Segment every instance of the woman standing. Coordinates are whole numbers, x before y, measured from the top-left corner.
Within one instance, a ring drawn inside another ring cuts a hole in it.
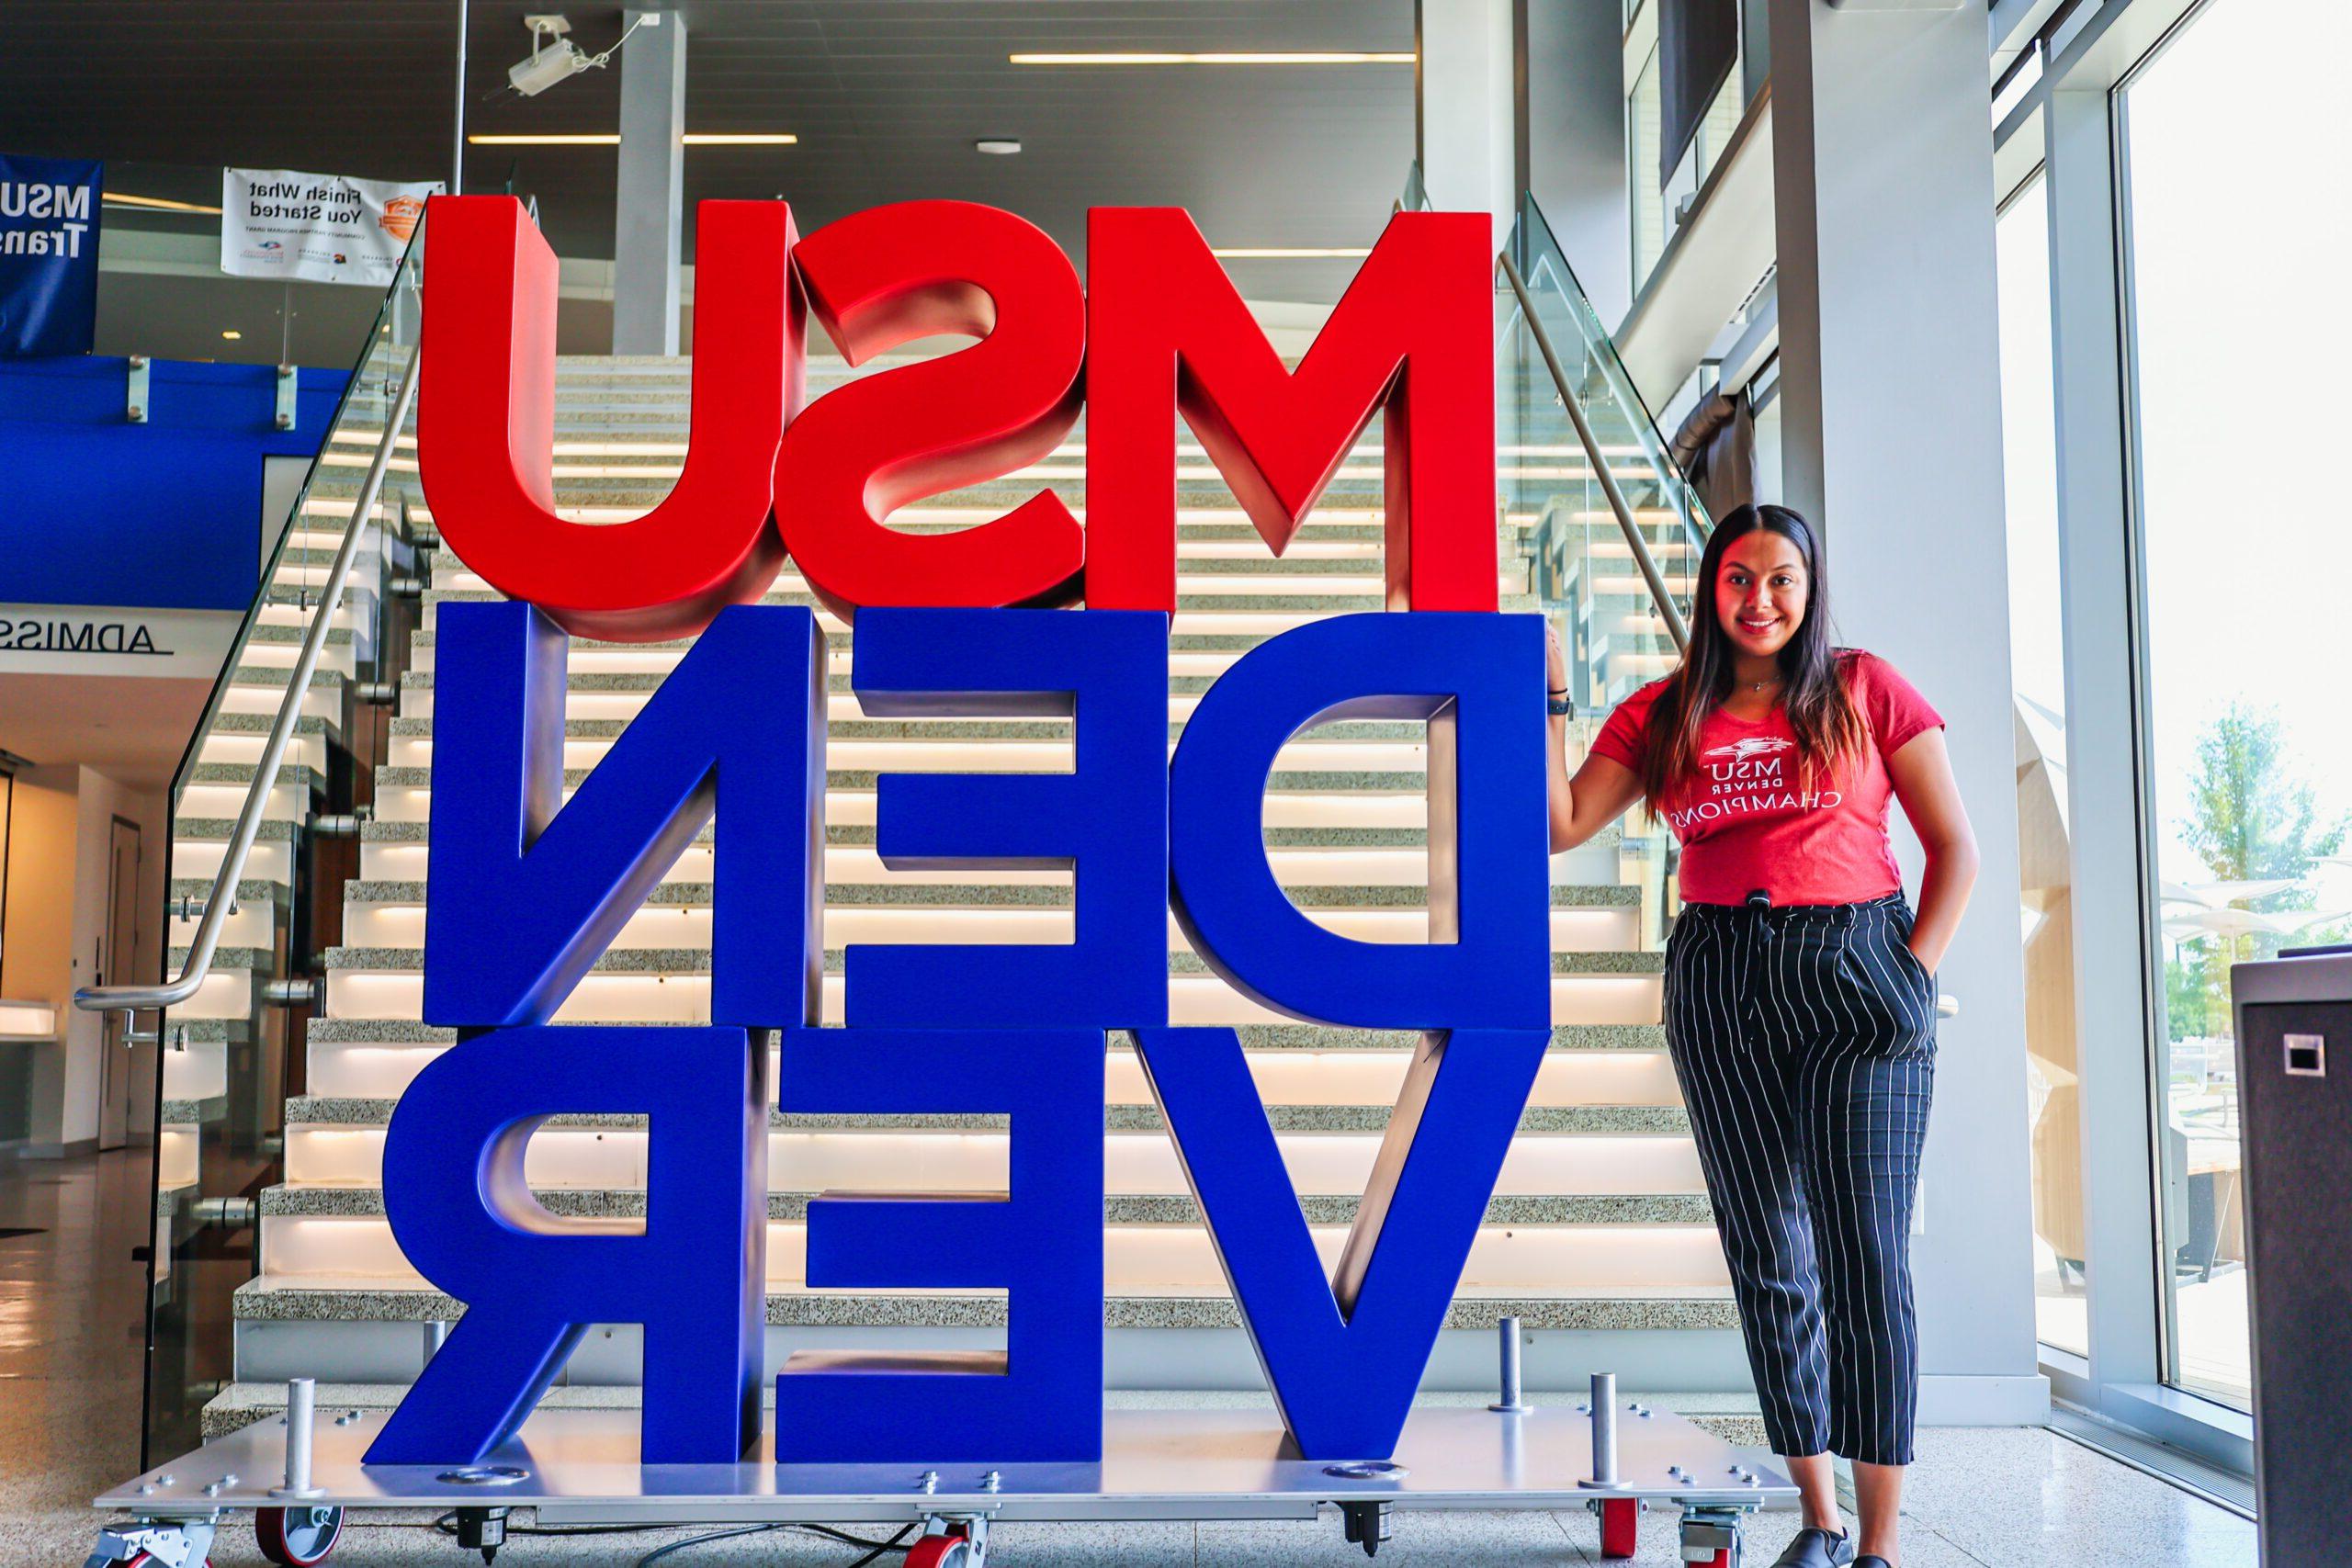
[[[1958,926],[1977,869],[1977,853],[1949,763],[1939,714],[1885,660],[1830,644],[1830,607],[1817,538],[1801,515],[1780,506],[1739,507],[1715,528],[1698,569],[1689,652],[1677,671],[1635,692],[1613,711],[1572,781],[1566,767],[1566,717],[1552,720],[1551,850],[1579,845],[1641,799],[1679,840],[1682,908],[1666,948],[1665,1032],[1716,1215],[1769,1439],[1801,1490],[1805,1520],[1777,1568],[1894,1568],[1902,1473],[1912,1459],[1918,1363],[1907,1243],[1934,1072],[1937,964]],[[1927,853],[1917,915],[1906,904],[1887,830],[1890,796],[1900,801]],[[1861,1539],[1845,1535],[1835,1498],[1832,1454],[1852,1461]],[[1556,637],[1548,662],[1555,709],[1567,682]]]

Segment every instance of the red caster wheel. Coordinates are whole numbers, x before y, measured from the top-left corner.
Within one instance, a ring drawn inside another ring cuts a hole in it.
[[[973,1560],[968,1539],[960,1532],[922,1536],[910,1548],[904,1560],[906,1568],[968,1568]]]
[[[1609,1498],[1598,1502],[1600,1523],[1601,1555],[1605,1559],[1629,1559],[1635,1555],[1641,1504],[1634,1498]]]
[[[280,1568],[311,1568],[326,1560],[338,1542],[345,1519],[342,1508],[299,1506],[288,1507],[266,1507],[255,1510],[254,1527],[257,1544],[265,1558]]]
[[[1742,1568],[1741,1512],[1720,1508],[1686,1508],[1679,1531],[1680,1556],[1687,1568]]]

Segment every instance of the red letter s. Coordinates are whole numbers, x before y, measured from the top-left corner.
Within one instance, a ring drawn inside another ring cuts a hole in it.
[[[925,334],[959,333],[982,340],[970,348],[851,382],[816,400],[787,429],[775,465],[774,493],[785,545],[815,593],[846,620],[861,606],[992,607],[1071,598],[1082,563],[1083,536],[1067,506],[1051,490],[1039,492],[995,520],[955,533],[917,535],[887,526],[888,513],[918,499],[1012,471],[1053,451],[1077,421],[1086,329],[1084,293],[1067,256],[1046,232],[1012,214],[977,204],[944,200],[897,203],[837,220],[801,242],[795,257],[813,310],[852,366]]]

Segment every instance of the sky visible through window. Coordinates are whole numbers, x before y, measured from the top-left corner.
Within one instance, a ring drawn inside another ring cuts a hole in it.
[[[2347,606],[2332,591],[2352,581],[2352,533],[2342,521],[2344,433],[2336,419],[2352,348],[2339,282],[2352,235],[2352,209],[2341,167],[2341,62],[2352,53],[2352,10],[2336,0],[2216,0],[2127,91],[2132,243],[2160,863],[2167,875],[2199,874],[2175,831],[2188,811],[2199,738],[2236,698],[2276,708],[2293,769],[2314,786],[2324,819],[2352,811],[2352,660],[2346,655]],[[2321,907],[2352,907],[2352,874],[2333,867]]]

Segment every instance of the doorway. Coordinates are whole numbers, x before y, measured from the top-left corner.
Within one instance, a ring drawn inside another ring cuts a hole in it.
[[[96,966],[98,986],[134,982],[139,945],[141,832],[138,825],[119,816],[111,819],[106,923]],[[100,1150],[118,1149],[130,1141],[134,1088],[142,1066],[152,1072],[153,1061],[144,1051],[134,1050],[130,1035],[135,1015],[126,1010],[104,1013],[102,1092],[98,1134]]]

